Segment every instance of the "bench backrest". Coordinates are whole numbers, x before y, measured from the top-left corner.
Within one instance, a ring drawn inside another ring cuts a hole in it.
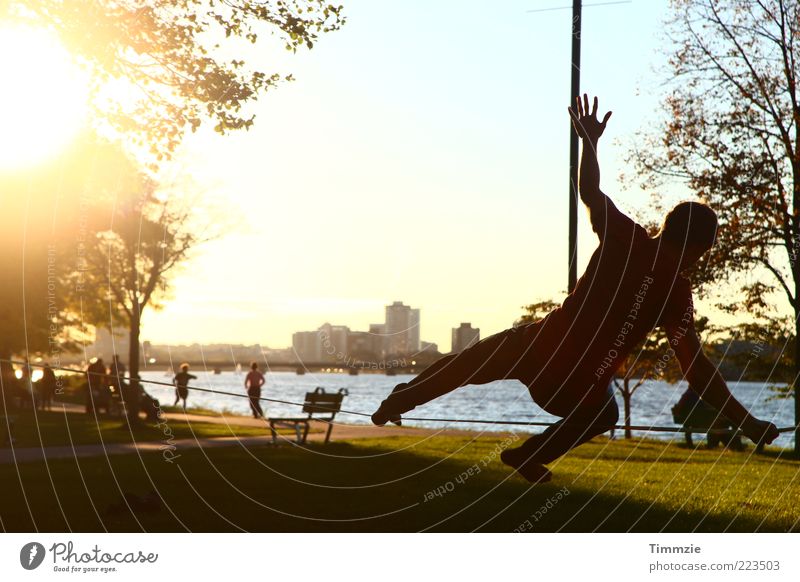
[[[303,409],[303,413],[307,413],[310,417],[315,414],[328,415],[333,416],[340,411],[344,396],[347,395],[347,391],[344,387],[335,393],[326,393],[324,389],[320,387],[314,391],[306,394]]]

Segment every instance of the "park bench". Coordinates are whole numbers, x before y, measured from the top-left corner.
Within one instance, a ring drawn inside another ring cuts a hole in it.
[[[273,443],[277,443],[277,432],[276,427],[293,427],[296,433],[296,442],[301,445],[306,442],[310,427],[310,422],[315,421],[326,422],[328,426],[324,443],[329,443],[333,427],[333,421],[336,415],[340,410],[343,399],[348,393],[347,388],[341,388],[337,393],[326,393],[323,387],[318,387],[315,391],[306,393],[302,411],[307,416],[299,417],[272,417],[268,418]]]
[[[10,416],[0,415],[0,446],[4,446],[8,444],[12,444],[15,442],[14,435],[14,429],[16,417]]]
[[[745,449],[742,440],[742,432],[715,409],[702,401],[698,401],[694,406],[687,410],[677,405],[672,408],[673,419],[676,424],[680,424],[684,430],[686,446],[694,446],[692,433],[706,433],[707,444],[708,448],[715,448],[720,442],[729,448],[739,451]]]

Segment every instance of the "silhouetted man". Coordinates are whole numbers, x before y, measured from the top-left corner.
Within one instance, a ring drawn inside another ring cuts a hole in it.
[[[442,358],[409,383],[398,385],[372,416],[374,424],[399,423],[403,413],[466,384],[481,384],[503,379],[518,379],[527,385],[534,401],[547,412],[563,419],[527,441],[521,447],[504,451],[500,458],[532,483],[549,481],[552,475],[545,465],[617,424],[619,412],[609,382],[630,351],[657,326],[664,327],[670,340],[669,356],[676,356],[688,381],[699,391],[703,399],[723,413],[753,441],[770,443],[779,435],[774,424],[756,419],[732,396],[720,374],[704,354],[694,327],[691,283],[680,274],[695,263],[715,243],[717,216],[708,206],[697,202],[682,202],[669,212],[659,233],[651,239],[644,228],[619,211],[612,201],[601,191],[596,147],[611,113],[598,121],[596,97],[591,112],[586,94],[569,113],[583,144],[579,186],[581,199],[588,208],[592,227],[600,242],[577,285],[560,306],[539,322],[516,327],[492,336],[459,353]]]

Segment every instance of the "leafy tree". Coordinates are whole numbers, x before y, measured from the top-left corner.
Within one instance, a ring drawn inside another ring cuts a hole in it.
[[[242,0],[147,0],[124,2],[113,0],[7,0],[0,3],[0,20],[51,29],[89,74],[96,130],[117,135],[149,152],[153,164],[169,157],[188,131],[195,131],[207,121],[220,133],[252,127],[254,116],[246,112],[246,105],[281,82],[291,80],[291,76],[266,70],[263,62],[246,62],[244,46],[272,36],[287,49],[311,48],[323,33],[336,30],[344,23],[342,8],[319,0],[276,0],[269,2]],[[83,240],[92,236],[90,211],[82,201],[114,187],[117,164],[108,159],[109,147],[81,141],[56,164],[22,176],[1,177],[0,262],[5,284],[0,291],[0,358],[40,351],[55,353],[78,346],[86,322],[81,309],[91,310],[93,302],[70,290],[71,269],[83,259]]]
[[[38,354],[57,361],[60,353],[76,349],[85,338],[86,326],[69,281],[76,268],[84,238],[89,235],[94,222],[89,201],[101,193],[114,188],[118,181],[117,168],[125,160],[119,149],[97,140],[93,136],[83,135],[55,163],[24,172],[2,174],[0,178],[0,268],[4,283],[0,288],[0,359],[34,357]]]
[[[660,378],[671,383],[677,382],[682,378],[682,374],[674,356],[670,356],[669,341],[664,330],[657,329],[642,342],[634,348],[617,371],[613,379],[614,384],[623,399],[623,419],[625,427],[631,425],[632,398],[635,393],[647,380]],[[632,439],[632,431],[627,427],[624,432],[625,439]]]
[[[683,373],[671,348],[669,340],[664,330],[657,327],[647,338],[633,349],[615,375],[613,381],[623,400],[623,419],[626,426],[631,425],[632,398],[636,391],[648,380],[660,380],[673,384],[684,378]],[[707,317],[696,317],[695,322],[695,327],[700,334],[711,332],[719,333],[720,329],[712,327]],[[703,348],[710,356],[713,351],[713,345],[707,344]],[[631,438],[632,434],[630,430],[625,429],[625,438]]]
[[[667,29],[673,41],[666,74],[670,80],[662,118],[645,136],[645,147],[637,147],[632,156],[645,187],[652,188],[678,180],[715,209],[720,220],[717,246],[693,276],[702,285],[711,281],[726,282],[742,289],[742,301],[725,300],[725,309],[740,314],[748,304],[772,303],[775,291],[782,293],[793,315],[796,336],[800,328],[800,263],[797,256],[800,231],[800,104],[798,100],[798,35],[800,31],[800,8],[795,0],[672,0],[673,15]],[[794,342],[794,378],[795,420],[800,425],[800,345]],[[800,429],[795,433],[795,451],[800,454]]]
[[[109,128],[137,141],[158,159],[168,158],[187,130],[195,131],[205,120],[210,120],[219,134],[252,126],[254,118],[242,109],[265,91],[293,77],[263,70],[261,62],[249,67],[242,57],[243,45],[256,43],[265,36],[275,36],[289,50],[314,46],[320,34],[338,29],[344,22],[341,6],[335,6],[323,0],[276,0],[268,2],[245,0],[147,0],[123,2],[112,0],[8,0],[0,4],[0,18],[47,27],[56,32],[66,47],[91,74],[94,106]],[[110,85],[127,88],[125,103],[107,90]]]
[[[210,239],[209,230],[193,220],[193,208],[173,196],[167,196],[159,192],[156,182],[132,168],[117,196],[98,205],[108,221],[105,227],[95,226],[93,236],[86,242],[85,267],[76,271],[74,288],[76,292],[87,296],[88,315],[94,322],[123,323],[129,330],[129,373],[131,380],[129,411],[138,412],[138,377],[140,366],[140,336],[142,317],[147,308],[160,309],[170,289],[170,276],[189,258],[192,251],[201,243]],[[134,421],[139,418],[133,414],[129,418]]]
[[[542,319],[549,313],[561,305],[553,300],[543,300],[523,307],[524,313],[514,324],[516,326],[525,324],[538,322]]]
[[[741,323],[730,328],[730,338],[721,342],[719,348],[725,359],[737,367],[737,375],[744,380],[764,381],[778,384],[772,387],[776,397],[783,398],[791,397],[791,383],[793,376],[793,358],[795,338],[792,328],[793,322],[787,317],[769,317]],[[738,343],[740,349],[731,349]]]

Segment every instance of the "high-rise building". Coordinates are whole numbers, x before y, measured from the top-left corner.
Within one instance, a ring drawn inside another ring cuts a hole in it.
[[[297,359],[302,362],[321,362],[321,343],[318,332],[312,331],[305,331],[303,332],[295,332],[292,337],[292,342],[293,350]]]
[[[466,322],[459,325],[461,326],[452,329],[451,352],[456,353],[461,352],[466,348],[476,343],[480,340],[480,328],[472,328],[471,323]]]
[[[421,350],[420,327],[420,309],[411,309],[409,316],[409,335],[408,339],[409,343],[408,348],[408,353],[415,353]]]
[[[412,354],[420,350],[420,310],[411,308],[396,300],[392,305],[386,306],[385,313],[386,353],[391,356]]]

